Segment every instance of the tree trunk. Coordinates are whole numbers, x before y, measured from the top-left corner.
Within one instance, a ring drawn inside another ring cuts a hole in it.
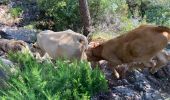
[[[79,0],[79,4],[81,17],[83,24],[83,34],[86,36],[90,33],[91,29],[91,20],[89,11],[88,6],[87,0]]]

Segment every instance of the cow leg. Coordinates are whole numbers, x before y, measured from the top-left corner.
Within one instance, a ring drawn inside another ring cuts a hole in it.
[[[157,63],[156,66],[151,68],[150,71],[152,74],[153,74],[163,67],[165,65],[168,63],[168,58],[169,54],[168,56],[165,52],[161,52],[157,54],[155,58]]]

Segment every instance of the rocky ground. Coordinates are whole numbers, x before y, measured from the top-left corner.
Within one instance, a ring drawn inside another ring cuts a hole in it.
[[[146,69],[143,71],[139,71],[135,70],[130,72],[128,72],[125,79],[117,80],[112,77],[110,70],[106,67],[106,62],[101,62],[103,71],[105,74],[108,81],[109,87],[109,91],[106,93],[100,93],[92,98],[94,100],[170,100],[170,63],[168,64],[156,73],[154,75],[150,74],[148,70]],[[30,20],[35,20],[38,12],[36,9],[35,3],[23,2],[21,2],[25,0],[11,0],[10,4],[6,6],[2,5],[0,5],[0,30],[4,31],[0,33],[1,37],[3,38],[23,40],[28,43],[33,43],[37,40],[36,39],[37,30],[27,29],[20,27],[29,23]],[[21,19],[16,19],[12,18],[10,14],[8,12],[10,8],[10,7],[14,7],[18,5],[23,6],[25,6],[25,8],[23,14],[23,15],[19,17],[23,20],[19,22],[17,21]],[[12,62],[11,62],[6,59],[7,60],[2,60],[7,64],[12,64]],[[4,77],[4,72],[0,71],[0,77]],[[0,85],[1,83],[3,81],[0,81]],[[32,13],[35,12],[35,14]],[[2,58],[0,58],[0,59],[4,59]],[[13,69],[12,67],[11,70]]]
[[[124,79],[117,80],[113,78],[111,73],[109,69],[105,66],[106,64],[106,63],[102,63],[103,69],[109,84],[109,92],[107,93],[101,94],[103,93],[96,95],[98,96],[94,97],[94,100],[166,100],[164,99],[169,100],[170,98],[170,63],[168,64],[156,73],[153,75],[149,73],[148,69],[141,71],[136,70],[129,72],[128,73]]]
[[[38,13],[37,7],[35,1],[33,0],[25,0],[27,1],[19,0],[10,0],[9,4],[3,5],[5,4],[1,4],[1,2],[5,1],[6,0],[2,0],[0,3],[0,25],[0,30],[6,33],[7,34],[0,32],[1,37],[4,38],[4,37],[10,39],[15,39],[22,40],[28,43],[32,43],[36,41],[36,33],[38,32],[37,30],[24,28],[24,26],[30,24],[32,20],[33,21],[36,20]],[[10,12],[10,9],[17,7],[19,7],[17,6],[22,7],[23,10],[21,15],[16,18],[13,17]]]

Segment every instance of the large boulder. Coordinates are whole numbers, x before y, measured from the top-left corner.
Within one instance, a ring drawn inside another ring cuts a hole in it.
[[[27,43],[21,40],[17,40],[11,39],[12,40],[4,39],[0,39],[0,51],[1,51],[5,54],[7,54],[11,52],[18,52],[27,53],[25,52],[31,53],[27,44]]]

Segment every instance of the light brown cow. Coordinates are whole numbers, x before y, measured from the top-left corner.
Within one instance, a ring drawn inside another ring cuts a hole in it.
[[[106,60],[110,63],[114,72],[117,65],[133,63],[134,62],[148,64],[148,60],[149,61],[166,47],[167,44],[170,39],[170,29],[166,27],[161,26],[147,25],[143,25],[131,31],[127,32],[127,33],[116,38],[111,39],[93,48],[89,48],[86,53],[87,54],[87,58],[89,61],[93,61]]]
[[[75,32],[71,30],[62,31],[58,32],[52,32],[54,31],[46,30],[48,31],[43,31],[38,34],[37,37],[37,42],[34,46],[40,53],[42,57],[45,53],[46,52],[51,58],[55,59],[59,58],[63,58],[63,57],[71,60],[72,59],[85,59],[85,51],[87,48],[88,42],[86,37],[81,34]]]

